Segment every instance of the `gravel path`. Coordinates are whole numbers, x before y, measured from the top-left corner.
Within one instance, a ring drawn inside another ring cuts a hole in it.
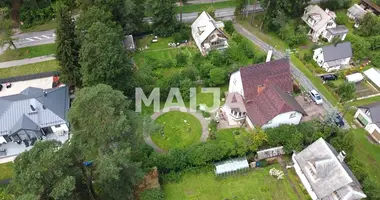
[[[47,56],[43,56],[32,58],[25,59],[19,60],[10,61],[4,62],[0,62],[0,68],[6,68],[19,66],[36,63],[43,62],[47,61],[54,60],[56,59],[54,55],[49,55]]]
[[[202,128],[202,135],[200,139],[201,142],[206,142],[209,134],[208,127],[209,122],[202,116],[202,114],[188,108],[182,107],[170,107],[166,109],[169,111],[177,111],[186,112],[190,114],[191,114],[198,119],[201,124]],[[162,153],[166,153],[166,151],[160,148],[156,145],[155,145],[150,136],[148,136],[144,138],[145,142],[150,146],[157,152]],[[167,113],[162,110],[159,112],[154,113],[150,116],[152,120],[156,120],[159,116],[165,113]]]

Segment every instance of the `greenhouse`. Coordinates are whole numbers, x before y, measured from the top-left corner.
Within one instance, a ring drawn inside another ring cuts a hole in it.
[[[222,175],[227,175],[234,174],[247,171],[249,170],[249,165],[247,160],[244,156],[244,158],[237,158],[224,161],[220,162],[215,164],[215,174],[219,176]]]

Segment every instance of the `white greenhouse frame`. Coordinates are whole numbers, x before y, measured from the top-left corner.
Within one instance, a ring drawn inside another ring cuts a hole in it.
[[[215,173],[217,176],[228,175],[234,174],[242,172],[245,172],[249,170],[249,164],[247,159],[245,157],[241,158],[237,158],[224,161],[217,163],[215,163]]]

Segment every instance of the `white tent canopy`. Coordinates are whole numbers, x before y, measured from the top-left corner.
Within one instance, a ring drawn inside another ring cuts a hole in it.
[[[348,75],[347,74],[346,79],[349,83],[350,82],[356,83],[362,81],[364,78],[362,74],[360,73],[353,73],[355,74]]]
[[[378,87],[380,88],[380,71],[374,68],[371,68],[365,71],[364,70],[364,74],[368,77],[367,78],[370,80]]]
[[[227,160],[222,162],[218,163],[215,164],[216,169],[215,170],[216,175],[228,174],[231,173],[245,169],[249,169],[249,165],[247,160],[244,156],[244,158],[239,158]]]

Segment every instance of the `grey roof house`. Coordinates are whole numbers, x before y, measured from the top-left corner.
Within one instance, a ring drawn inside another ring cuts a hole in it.
[[[328,72],[340,70],[342,66],[343,67],[349,65],[349,63],[351,59],[353,54],[350,42],[345,42],[343,43],[339,43],[315,49],[314,52],[313,58],[321,68]]]
[[[344,40],[349,30],[343,25],[337,26],[335,21],[336,17],[336,14],[328,9],[324,10],[317,5],[310,5],[305,8],[304,13],[302,19],[310,28],[308,34],[311,38],[313,42],[317,42],[321,36],[326,39],[330,43],[334,37],[339,38],[342,40]]]
[[[376,103],[369,104],[367,105],[359,106],[357,111],[354,116],[355,120],[356,118],[360,124],[364,126],[365,129],[370,135],[377,143],[380,143],[380,102],[376,102]]]
[[[299,153],[295,152],[292,157],[294,163],[294,167],[299,178],[313,200],[331,200],[335,199],[356,200],[366,198],[366,197],[359,182],[344,161],[346,155],[344,151],[338,153],[334,147],[333,147],[322,138],[320,138],[312,144]]]
[[[42,89],[29,87],[19,94],[8,96],[0,97],[0,149],[4,150],[7,152],[5,156],[13,156],[31,148],[37,139],[55,139],[63,142],[68,139],[68,126],[67,115],[70,103],[69,93],[67,85],[66,86],[44,90]]]
[[[364,7],[357,4],[355,4],[349,8],[347,12],[347,16],[351,19],[355,21],[355,27],[358,28],[359,26],[360,20],[364,18],[364,16],[367,12]]]

